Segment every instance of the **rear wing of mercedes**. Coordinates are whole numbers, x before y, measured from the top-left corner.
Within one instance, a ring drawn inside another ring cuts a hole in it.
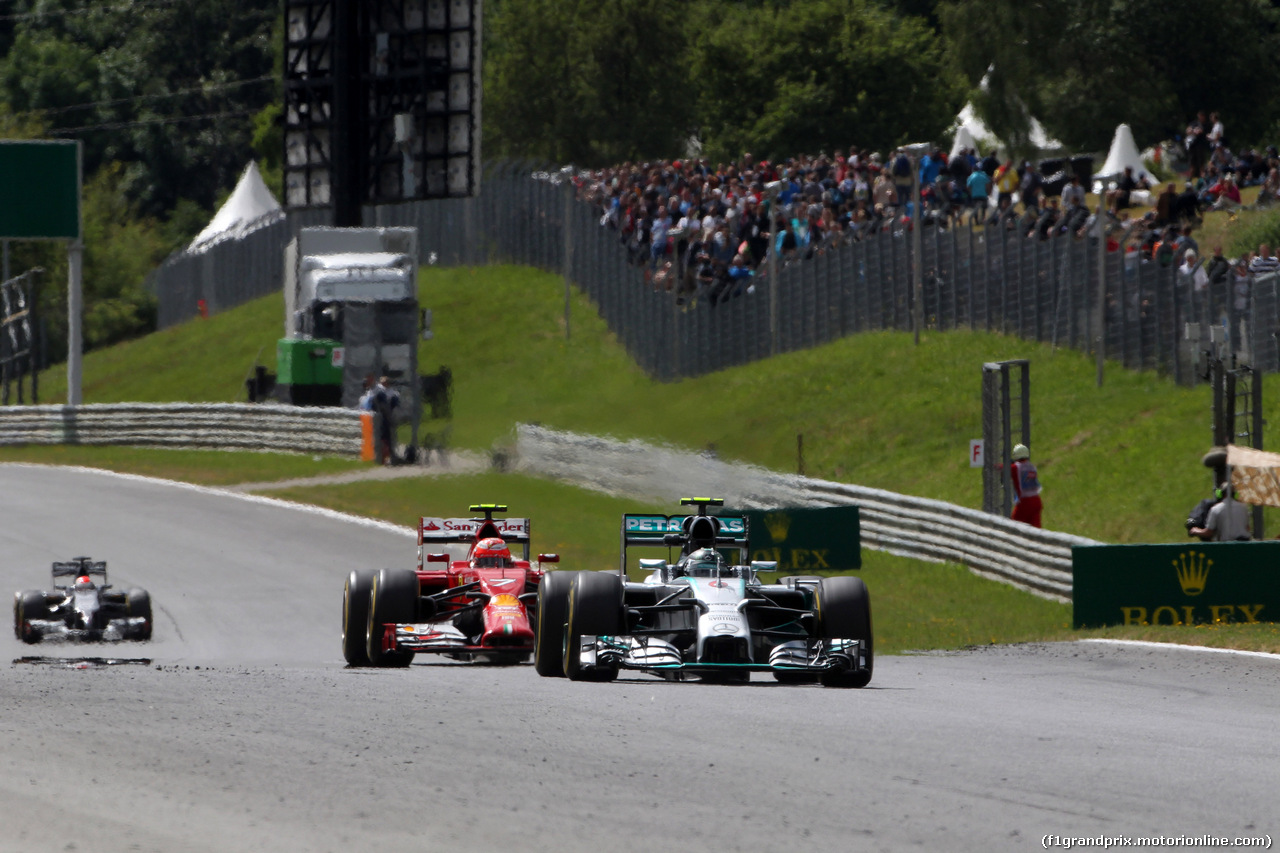
[[[54,588],[67,589],[74,585],[59,583],[59,578],[69,578],[74,579],[81,576],[100,577],[102,586],[107,586],[107,561],[94,561],[87,557],[79,557],[69,561],[56,561],[52,563],[52,575]]]
[[[719,549],[736,548],[739,553],[738,564],[747,564],[749,560],[749,530],[748,519],[744,516],[628,514],[623,514],[621,532],[621,572],[625,575],[627,567],[627,548],[632,547],[652,547],[681,548],[689,542],[688,528],[693,524],[692,519],[707,518],[715,528],[714,542],[706,541],[706,545]]]

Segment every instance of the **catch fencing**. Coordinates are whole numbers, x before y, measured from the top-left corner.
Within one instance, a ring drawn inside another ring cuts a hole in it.
[[[32,406],[0,407],[0,446],[21,445],[125,445],[167,448],[193,448],[282,451],[359,456],[362,448],[363,430],[360,411],[342,408],[239,404],[159,404],[125,403],[72,406]]]
[[[622,441],[520,424],[516,436],[516,466],[522,470],[613,494],[673,501],[691,494],[708,494],[724,498],[727,504],[748,508],[858,505],[863,544],[870,548],[919,559],[960,563],[979,575],[1011,584],[1046,599],[1070,602],[1072,591],[1071,546],[1102,544],[1083,537],[1038,529],[1006,518],[942,502],[870,488],[774,472],[744,464],[729,463],[707,456],[636,441]]]
[[[576,198],[570,171],[540,172],[528,164],[500,163],[486,169],[479,196],[365,208],[363,222],[378,226],[408,225],[419,228],[420,263],[450,266],[517,263],[563,274],[593,300],[600,314],[637,363],[651,376],[668,380],[702,374],[781,353],[810,348],[860,331],[911,330],[915,304],[910,230],[901,223],[858,240],[816,247],[780,262],[775,281],[764,262],[743,292],[714,304],[705,290],[684,294],[654,286],[619,233],[602,224],[599,207]],[[1097,238],[1064,233],[1044,240],[1001,228],[926,226],[921,233],[922,314],[925,329],[980,329],[1092,352],[1101,335],[1107,356],[1129,368],[1160,370],[1188,384],[1196,379],[1194,361],[1203,342],[1183,340],[1187,321],[1225,330],[1224,350],[1263,370],[1280,371],[1280,295],[1275,276],[1207,284],[1200,290],[1176,269],[1116,251],[1107,253],[1100,297]],[[151,276],[162,328],[197,315],[200,299],[211,314],[281,288],[284,245],[301,226],[327,224],[328,211],[307,209],[234,241],[224,241],[197,255],[176,254]]]

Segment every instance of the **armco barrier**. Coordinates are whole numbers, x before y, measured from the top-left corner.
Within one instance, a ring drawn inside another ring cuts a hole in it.
[[[998,516],[942,502],[875,489],[774,472],[748,465],[727,463],[709,456],[646,444],[571,433],[522,424],[517,427],[517,450],[519,468],[614,494],[670,500],[695,494],[723,497],[729,504],[752,508],[852,505],[859,506],[862,542],[867,547],[914,558],[961,563],[977,574],[1008,583],[1045,598],[1069,603],[1072,593],[1071,547],[1102,544],[1086,538],[1038,529]]]
[[[271,450],[360,456],[362,445],[361,414],[354,409],[240,404],[162,404],[122,403],[69,406],[28,406],[0,407],[0,446],[34,444],[129,445],[133,446]]]

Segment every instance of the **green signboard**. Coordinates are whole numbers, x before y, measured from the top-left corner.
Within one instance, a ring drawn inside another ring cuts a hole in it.
[[[859,511],[855,505],[817,508],[788,508],[768,510],[751,510],[741,512],[748,518],[750,554],[752,560],[772,560],[778,562],[780,571],[786,574],[799,574],[820,571],[844,571],[861,567]]]
[[[0,141],[0,238],[27,239],[80,239],[80,168],[79,145],[76,141]]]
[[[1191,625],[1280,621],[1280,541],[1170,545],[1073,546],[1073,620],[1076,628],[1110,625]]]

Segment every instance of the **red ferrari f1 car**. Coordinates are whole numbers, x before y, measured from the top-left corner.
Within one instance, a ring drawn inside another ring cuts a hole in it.
[[[530,563],[530,519],[494,519],[494,513],[506,513],[505,505],[483,504],[470,506],[471,513],[483,513],[483,518],[421,518],[418,527],[418,569],[352,570],[344,589],[342,654],[350,666],[409,666],[416,653],[440,653],[456,660],[508,664],[528,661],[534,649],[537,588],[544,572]],[[452,560],[447,552],[429,552],[429,545],[467,544],[466,559]],[[538,563],[558,563],[558,554],[539,554]],[[521,558],[512,558],[511,545],[521,545]]]

